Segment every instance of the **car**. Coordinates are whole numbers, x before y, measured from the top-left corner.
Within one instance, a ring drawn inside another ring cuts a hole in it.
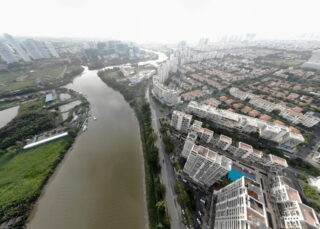
[[[198,214],[201,218],[203,214],[199,209]]]
[[[206,202],[205,200],[201,199],[200,198],[200,202],[203,204],[207,203]]]

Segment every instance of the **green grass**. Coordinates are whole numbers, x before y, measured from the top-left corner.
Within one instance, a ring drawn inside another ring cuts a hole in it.
[[[320,196],[317,192],[316,188],[315,188],[312,186],[306,183],[302,185],[303,192],[304,192],[307,197],[313,200],[320,200]]]
[[[9,219],[13,216],[22,215],[26,212],[22,212],[25,208],[20,209],[18,205],[23,205],[23,203],[30,203],[29,199],[38,195],[44,182],[51,173],[57,164],[63,157],[64,154],[71,144],[71,137],[65,137],[27,150],[25,150],[18,152],[9,152],[0,156],[0,222]]]
[[[19,101],[6,101],[4,102],[0,102],[0,111],[3,110],[16,106],[19,104]]]
[[[54,82],[57,78],[62,72],[64,68],[64,65],[56,65],[52,66],[45,66],[37,68],[32,71],[22,71],[24,70],[13,71],[6,73],[1,73],[0,76],[0,93],[3,93],[12,90],[20,90],[37,87],[37,82],[48,81]],[[26,76],[24,75],[28,76],[22,81],[17,81],[21,75],[22,76]],[[6,86],[1,86],[1,85],[5,85]]]

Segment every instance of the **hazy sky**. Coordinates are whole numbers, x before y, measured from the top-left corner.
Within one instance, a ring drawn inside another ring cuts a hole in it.
[[[15,35],[64,37],[77,37],[110,38],[143,42],[175,42],[181,40],[195,41],[202,37],[212,38],[226,34],[243,34],[251,31],[262,37],[278,38],[287,37],[303,33],[320,33],[320,0],[1,0],[0,27],[0,33],[5,32]]]

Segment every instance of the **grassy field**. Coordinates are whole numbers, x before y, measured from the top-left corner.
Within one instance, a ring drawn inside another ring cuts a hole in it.
[[[40,193],[42,185],[48,177],[53,171],[58,162],[62,159],[64,154],[72,143],[72,137],[64,137],[64,138],[29,149],[18,152],[9,152],[0,156],[0,222],[7,220],[14,216],[22,216],[26,215],[31,207],[31,204]]]
[[[20,70],[18,71],[13,71],[6,73],[0,73],[0,93],[6,93],[10,91],[21,90],[32,89],[37,87],[39,83],[47,84],[50,82],[56,82],[61,77],[66,67],[66,74],[70,75],[70,74],[81,72],[81,65],[73,65],[67,66],[64,64],[59,64],[57,65],[40,66],[30,71],[24,71]]]

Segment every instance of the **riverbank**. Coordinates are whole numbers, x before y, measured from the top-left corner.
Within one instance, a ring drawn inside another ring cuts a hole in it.
[[[5,224],[10,228],[23,228],[31,210],[36,202],[46,184],[58,165],[63,159],[68,150],[72,145],[76,137],[71,135],[39,146],[31,149],[14,152],[14,151],[1,155],[0,160],[0,168],[1,172],[0,181],[0,222],[2,227],[6,229]]]
[[[170,220],[166,208],[166,204],[164,200],[165,188],[160,182],[159,175],[161,167],[160,166],[158,154],[158,149],[155,145],[155,141],[157,137],[151,125],[151,113],[150,106],[144,97],[147,81],[134,86],[130,86],[124,81],[119,81],[110,74],[107,76],[104,71],[100,71],[98,75],[108,86],[120,92],[134,110],[140,126],[140,133],[144,157],[145,178],[146,194],[150,229],[159,228],[159,225],[163,225],[163,228],[170,228]]]
[[[23,228],[34,205],[41,194],[44,187],[58,165],[63,159],[65,155],[71,147],[76,138],[81,126],[82,119],[78,117],[78,122],[71,122],[67,124],[66,121],[62,121],[59,113],[55,110],[47,110],[43,98],[39,98],[38,100],[21,105],[17,116],[4,127],[0,129],[0,228]],[[36,139],[35,136],[43,138],[56,134],[58,131],[68,131],[68,136],[25,150],[22,148],[27,139]],[[79,95],[82,102],[77,109],[73,108],[79,113],[82,110],[87,110],[89,105],[85,98]]]

